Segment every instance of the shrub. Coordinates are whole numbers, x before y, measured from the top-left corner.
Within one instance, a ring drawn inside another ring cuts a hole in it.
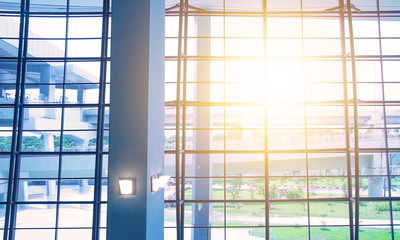
[[[297,189],[292,189],[288,190],[286,194],[286,198],[290,199],[294,199],[301,198],[303,195],[303,191],[300,187]]]

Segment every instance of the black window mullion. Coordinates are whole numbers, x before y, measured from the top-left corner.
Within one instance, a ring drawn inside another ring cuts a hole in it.
[[[385,142],[385,146],[386,152],[385,150],[386,162],[386,170],[387,178],[389,193],[389,210],[390,220],[391,236],[392,240],[395,240],[394,229],[393,207],[392,194],[392,185],[391,181],[392,177],[390,169],[391,167],[390,155],[388,151],[389,146],[388,141],[387,120],[386,111],[385,88],[383,71],[384,71],[382,47],[382,41],[381,20],[381,16],[379,10],[377,14],[378,29],[379,49],[380,58],[379,60],[381,69],[380,73],[381,79],[382,92],[383,112],[384,132]],[[379,0],[376,0],[378,10],[380,9]]]
[[[270,239],[270,208],[271,203],[270,201],[269,186],[270,180],[269,167],[269,156],[268,152],[269,148],[268,146],[269,142],[268,137],[269,132],[268,131],[268,106],[267,108],[268,102],[268,97],[265,93],[264,100],[264,126],[263,124],[264,130],[264,176],[264,196],[265,204],[264,202],[265,214],[265,235],[266,239]],[[263,58],[264,66],[267,65],[268,59],[268,30],[267,26],[268,20],[268,13],[267,15],[268,7],[268,0],[263,0],[263,15],[262,19],[263,23],[263,45],[264,49]],[[264,76],[264,84],[268,85],[267,69],[265,66],[263,72]]]
[[[355,161],[354,165],[355,171],[355,194],[354,198],[355,204],[355,217],[354,215],[355,223],[354,236],[355,240],[359,240],[359,230],[360,220],[359,222],[360,213],[359,202],[360,204],[359,187],[359,180],[360,182],[359,173],[359,147],[358,124],[358,110],[357,87],[357,83],[356,70],[355,57],[356,59],[355,52],[354,39],[353,30],[352,5],[350,0],[342,0],[345,1],[344,10],[346,12],[348,21],[350,46],[350,56],[352,73],[351,78],[352,78],[353,94],[353,117],[354,125],[353,129],[354,133],[354,157]]]
[[[16,91],[15,102],[16,100],[16,107],[13,111],[18,111],[17,124],[13,126],[15,135],[15,137],[13,133],[13,143],[12,152],[14,156],[13,162],[14,168],[13,177],[12,182],[13,180],[12,186],[10,187],[12,192],[11,199],[9,201],[11,205],[9,229],[8,230],[8,240],[14,240],[15,236],[15,229],[18,206],[17,205],[18,197],[20,165],[21,155],[20,157],[20,152],[22,152],[22,141],[23,135],[22,128],[23,130],[24,111],[23,102],[25,98],[25,79],[26,75],[27,63],[26,57],[27,57],[29,25],[29,10],[30,0],[25,0],[25,7],[22,14],[25,16],[25,20],[23,36],[20,35],[21,39],[23,42],[22,50],[21,63],[21,78],[17,80],[17,84],[19,84],[19,92]]]
[[[96,149],[95,185],[94,192],[93,220],[92,240],[96,240],[100,239],[100,229],[101,209],[102,178],[103,160],[104,132],[105,99],[106,85],[107,59],[108,42],[109,20],[110,16],[109,11],[109,0],[103,0],[103,11],[102,34],[101,59],[100,73],[99,94],[98,117]]]
[[[346,156],[347,178],[347,184],[348,204],[349,220],[350,232],[349,232],[351,240],[354,240],[354,230],[353,202],[351,201],[352,197],[352,178],[351,159],[351,155],[349,150],[350,148],[350,132],[349,111],[348,92],[347,88],[348,83],[347,74],[346,49],[346,45],[345,20],[345,16],[344,11],[345,5],[343,0],[339,0],[339,9],[343,9],[340,12],[340,37],[341,41],[342,67],[343,87],[344,107],[344,116],[345,120],[346,132],[345,137],[346,135]]]
[[[58,180],[57,178],[58,183],[57,188],[56,218],[55,227],[55,240],[59,239],[58,238],[59,220],[60,205],[61,183],[62,162],[63,155],[61,154],[63,151],[63,142],[65,115],[65,100],[66,88],[67,66],[67,61],[68,43],[69,21],[69,17],[70,11],[69,13],[70,0],[67,0],[66,13],[65,17],[66,19],[66,23],[64,53],[63,79],[62,86],[62,104],[61,117],[60,134],[59,159]]]
[[[181,151],[180,144],[180,118],[181,110],[180,112],[181,104],[180,98],[181,92],[181,74],[183,54],[182,53],[183,27],[184,17],[187,13],[187,11],[184,12],[184,6],[185,0],[180,0],[179,7],[179,29],[177,60],[177,81],[176,104],[176,116],[175,122],[176,126],[175,139],[175,175],[176,179],[175,183],[176,197],[176,213],[177,229],[176,227],[177,235],[177,240],[182,240],[184,236],[183,237],[184,228],[184,224],[181,218],[181,212],[184,207],[184,203],[182,203],[181,198],[185,191],[185,184],[182,180],[180,172],[181,161],[180,160]]]

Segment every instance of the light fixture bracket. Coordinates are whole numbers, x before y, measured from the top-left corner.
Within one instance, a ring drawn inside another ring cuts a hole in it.
[[[151,190],[152,192],[156,192],[160,190],[166,186],[171,176],[167,175],[163,175],[159,174],[156,176],[152,176],[151,179]]]

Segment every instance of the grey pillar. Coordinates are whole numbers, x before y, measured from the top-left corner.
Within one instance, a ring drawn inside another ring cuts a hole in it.
[[[55,85],[40,85],[40,95],[41,95],[43,99],[40,99],[46,102],[53,103],[55,102]],[[46,84],[55,83],[54,79],[52,79],[51,74],[51,66],[46,64],[47,65],[41,65],[40,68],[40,83],[42,84]],[[46,110],[46,117],[53,119],[55,118],[55,113],[54,109],[49,108],[47,109]]]
[[[18,200],[21,201],[28,201],[29,191],[28,185],[28,181],[20,181],[19,183],[18,196]]]
[[[82,179],[80,180],[79,181],[79,191],[81,194],[85,194],[88,193],[89,187],[88,183],[88,179]]]
[[[54,135],[50,134],[43,134],[44,144],[45,150],[48,151],[53,152],[55,150],[54,145]]]
[[[210,226],[210,208],[209,204],[193,204],[192,209],[193,222],[195,226]],[[212,181],[205,178],[193,180],[193,199],[210,199],[212,192]],[[195,156],[193,165],[195,176],[210,176],[210,156],[207,154],[199,154]],[[195,112],[194,123],[197,128],[210,128],[210,108],[206,107],[197,107]],[[210,82],[210,61],[197,61],[196,77],[198,82]],[[194,136],[194,141],[195,149],[210,149],[210,131],[197,131]],[[210,36],[211,19],[208,17],[198,17],[195,21],[197,31],[199,36]],[[201,83],[196,86],[195,93],[198,101],[206,102],[210,101],[210,83]],[[210,40],[201,38],[197,40],[197,54],[201,56],[210,56]],[[211,233],[210,229],[204,228],[194,228],[192,231],[192,239],[197,240],[206,240],[211,239]]]
[[[118,0],[113,2],[113,9],[111,55],[111,88],[109,179],[107,225],[107,240],[129,239],[142,240],[157,240],[164,239],[164,204],[163,191],[151,193],[151,177],[163,172],[164,116],[164,18],[165,9],[163,0]],[[118,178],[131,177],[136,178],[136,195],[119,196]]]
[[[386,169],[385,171],[386,163],[386,159],[383,154],[377,153],[370,155],[370,160],[369,158],[367,164],[366,169],[366,173],[364,174],[371,175],[382,175],[386,174]],[[369,177],[368,180],[368,197],[383,197],[384,195],[384,186],[386,183],[386,191],[388,187],[388,182],[384,182],[384,178],[380,177]]]
[[[85,90],[84,86],[79,86],[77,89],[77,103],[81,103],[80,104],[84,103],[85,97],[85,92],[84,88]]]
[[[375,153],[371,154],[371,158],[367,167],[365,168],[367,169],[366,174],[369,175],[386,175],[386,158],[384,153]],[[380,177],[368,177],[368,197],[384,197],[384,185],[389,183],[384,182],[384,178]],[[371,120],[375,127],[383,126],[384,122],[382,114],[378,111],[371,115]],[[385,136],[382,131],[376,138],[379,139],[385,139]],[[384,147],[384,141],[382,141],[381,146],[376,147]]]
[[[5,202],[7,201],[7,182],[3,180],[1,180],[0,183],[0,201]],[[0,178],[4,178],[8,177],[5,175],[8,175],[3,173],[5,172],[0,172]],[[1,207],[0,205],[0,209],[4,208],[4,205],[2,205]],[[2,216],[0,215],[0,217],[4,217]]]
[[[56,181],[54,180],[49,180],[47,181],[46,182],[46,193],[48,201],[55,201],[57,198],[57,188]],[[56,206],[55,204],[47,204],[47,208],[49,209],[53,209],[57,207]]]
[[[49,180],[47,181],[46,182],[46,193],[48,197],[49,200],[55,200],[55,199],[57,195],[57,188],[56,181],[54,180]]]

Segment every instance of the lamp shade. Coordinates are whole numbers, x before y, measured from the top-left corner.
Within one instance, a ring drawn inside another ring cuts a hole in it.
[[[136,179],[134,178],[120,178],[119,181],[119,187],[120,195],[134,195],[136,192]]]

